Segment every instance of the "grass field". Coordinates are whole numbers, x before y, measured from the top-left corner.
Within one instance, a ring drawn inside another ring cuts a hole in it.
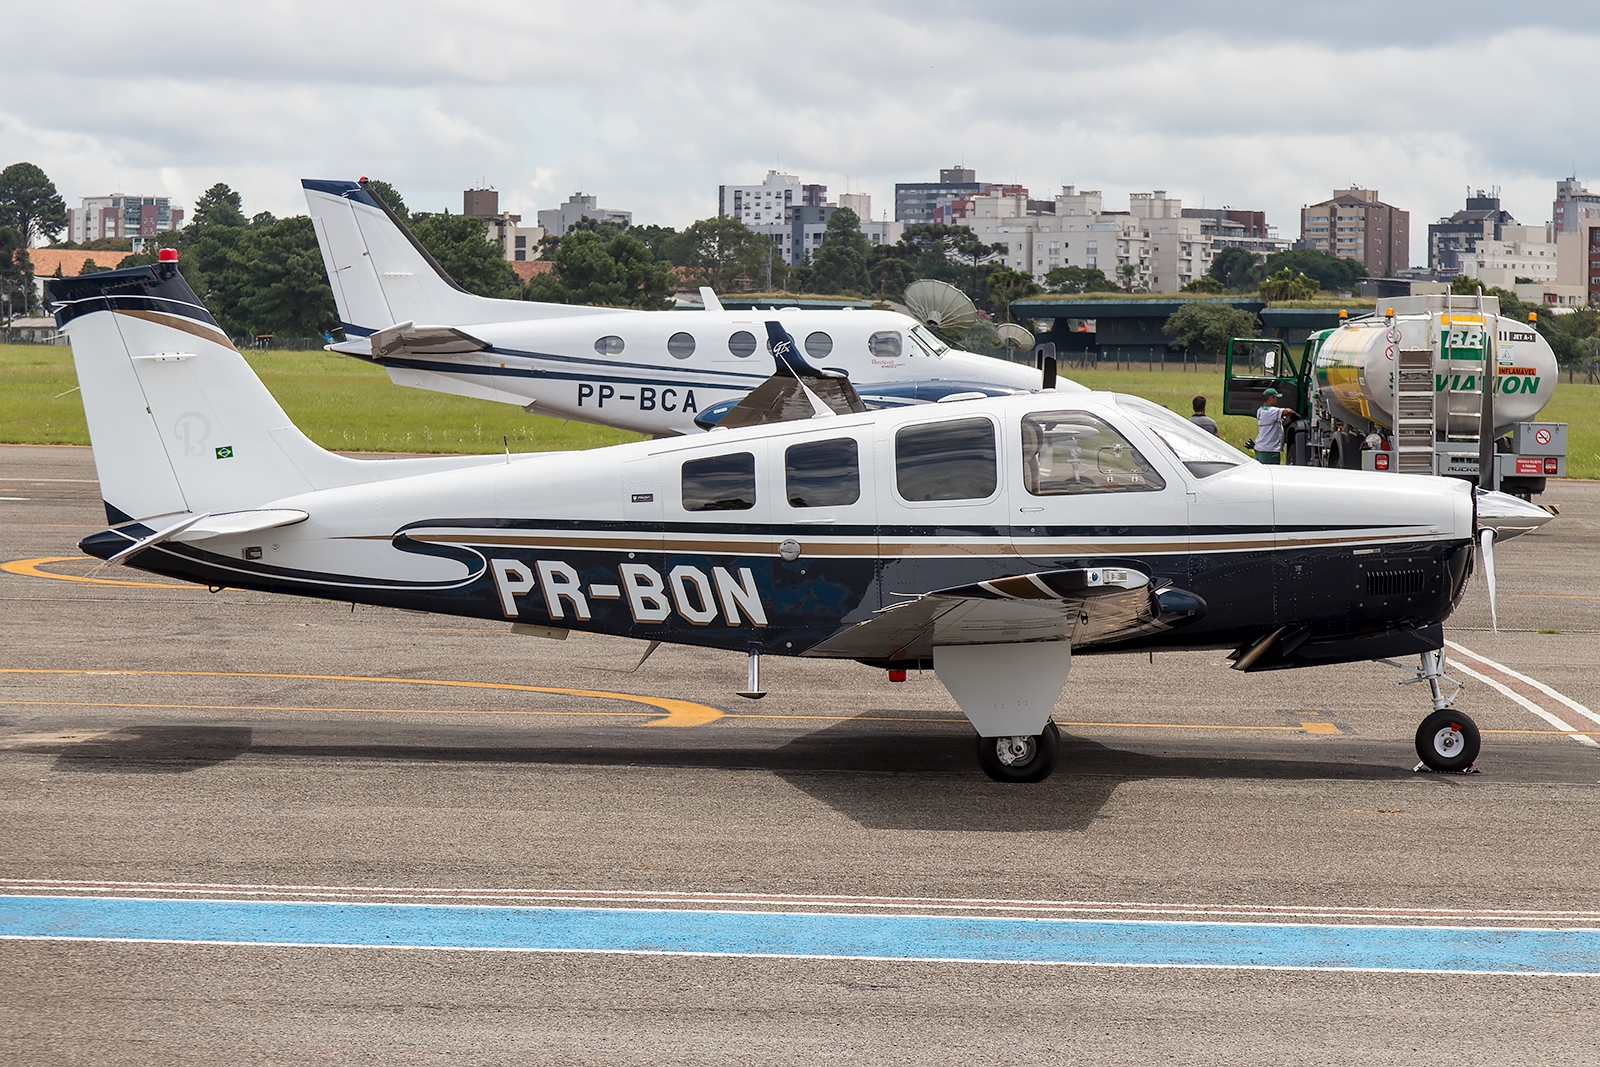
[[[318,445],[343,451],[499,452],[505,436],[514,452],[585,448],[637,439],[635,434],[524,413],[516,407],[394,386],[381,369],[348,357],[312,351],[247,353],[248,360],[297,425]],[[0,443],[89,443],[69,350],[66,346],[0,345]],[[1193,395],[1207,394],[1213,408],[1220,408],[1221,369],[1204,367],[1195,370],[1065,370],[1063,374],[1089,387],[1134,393],[1187,415]],[[1562,382],[1542,417],[1569,424],[1569,477],[1600,478],[1600,386]],[[1224,438],[1238,446],[1255,433],[1253,418],[1216,415]]]

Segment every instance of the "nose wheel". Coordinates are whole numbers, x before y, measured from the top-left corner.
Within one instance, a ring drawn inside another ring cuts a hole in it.
[[[1053,721],[1047,723],[1042,734],[1004,737],[977,737],[976,749],[979,763],[986,775],[995,781],[1005,783],[1029,783],[1043,781],[1053,771],[1059,755],[1060,739],[1059,729]]]
[[[1419,726],[1415,740],[1416,750],[1421,761],[1431,770],[1438,772],[1460,772],[1472,767],[1480,751],[1480,732],[1471,718],[1454,709],[1447,708],[1432,713]]]

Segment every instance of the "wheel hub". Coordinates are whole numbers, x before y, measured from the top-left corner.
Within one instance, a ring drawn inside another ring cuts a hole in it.
[[[1458,727],[1453,724],[1447,728],[1439,730],[1434,736],[1434,748],[1442,757],[1451,758],[1461,752],[1464,746],[1464,740]]]
[[[1033,759],[1037,751],[1037,743],[1032,736],[1012,736],[998,739],[996,743],[997,757],[1002,764],[1009,767],[1025,765]]]

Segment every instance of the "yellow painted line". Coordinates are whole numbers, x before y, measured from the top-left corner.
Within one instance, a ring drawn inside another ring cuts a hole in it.
[[[1512,597],[1521,598],[1550,599],[1600,599],[1600,596],[1594,595],[1573,595],[1551,594],[1514,594],[1508,594]]]
[[[99,562],[92,557],[77,556],[73,557],[47,557],[10,561],[0,563],[0,571],[26,576],[84,583],[147,588],[188,589],[204,588],[197,583],[171,584],[100,578],[87,576],[54,573],[38,569],[45,565],[61,563],[90,561]]]
[[[531,686],[512,683],[379,677],[273,673],[231,672],[0,668],[0,674],[41,674],[95,676],[249,678],[401,684],[542,693],[637,703],[657,708],[666,715],[640,725],[682,727],[702,725],[723,717],[724,713],[717,708],[678,699],[567,688]]]
[[[1302,722],[1301,725],[1305,732],[1312,734],[1331,735],[1338,735],[1343,732],[1334,724],[1327,722]]]
[[[360,708],[348,707],[226,705],[68,701],[0,700],[0,706],[37,706],[172,710],[209,710],[342,713],[363,714],[410,714],[577,717],[604,717],[637,718],[639,713],[620,711],[554,711],[391,708]]]

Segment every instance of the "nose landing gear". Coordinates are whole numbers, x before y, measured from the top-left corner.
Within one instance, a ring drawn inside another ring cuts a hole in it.
[[[1434,710],[1419,726],[1415,739],[1415,746],[1420,762],[1416,769],[1447,773],[1462,773],[1470,771],[1480,751],[1481,741],[1479,730],[1471,718],[1452,707],[1461,690],[1461,685],[1444,673],[1444,653],[1442,649],[1422,653],[1420,670],[1386,661],[1415,675],[1399,684],[1406,685],[1425,681],[1429,684]],[[1448,683],[1455,688],[1447,696],[1441,683]]]

